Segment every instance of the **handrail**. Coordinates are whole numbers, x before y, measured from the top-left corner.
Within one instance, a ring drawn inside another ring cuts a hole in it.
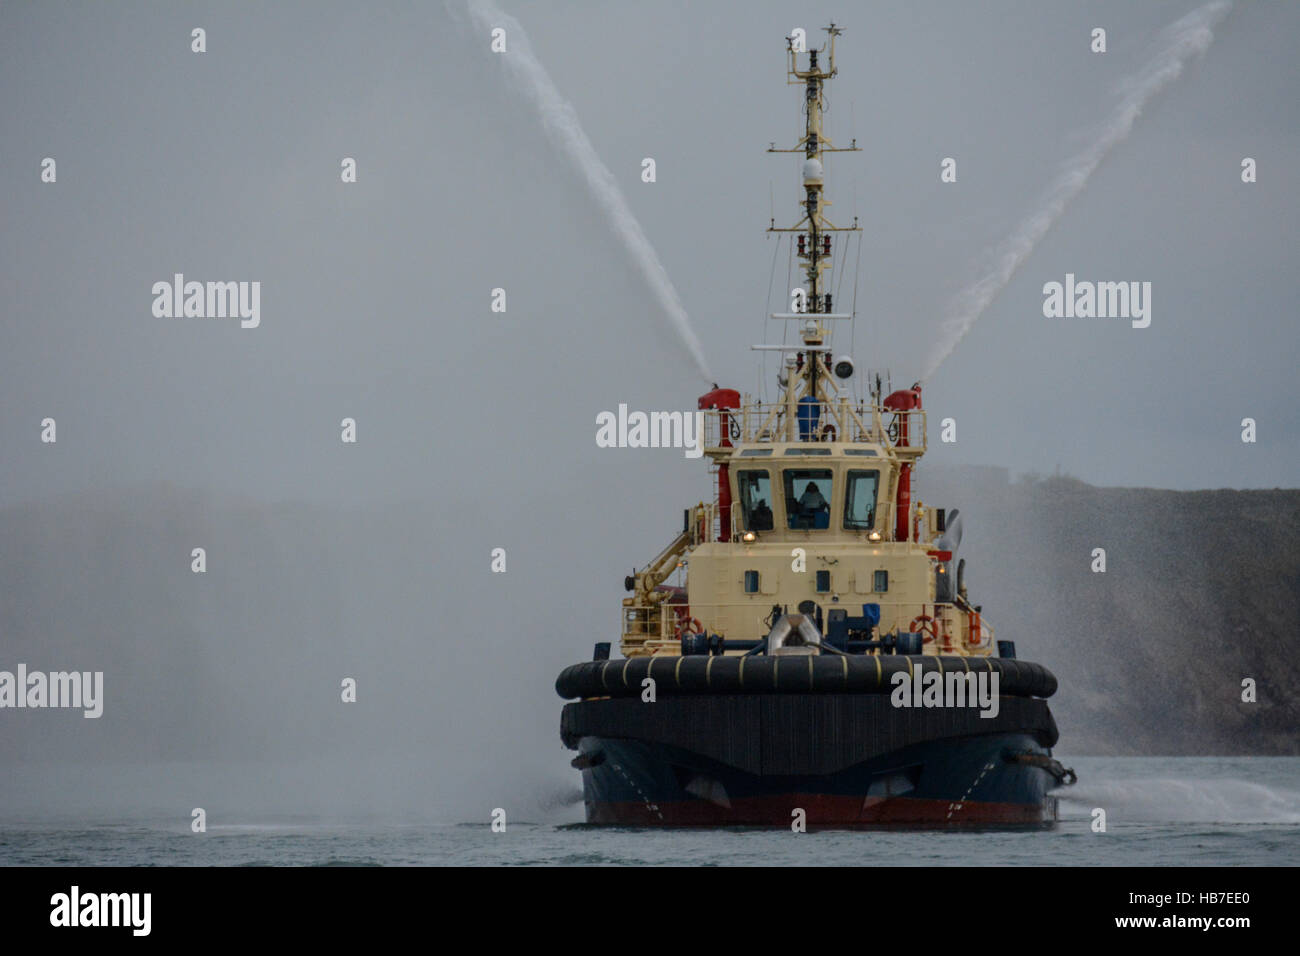
[[[901,453],[922,454],[926,449],[926,414],[924,409],[895,410],[876,405],[850,402],[846,396],[834,402],[801,403],[788,401],[770,403],[744,402],[737,408],[704,410],[704,447],[711,452],[718,452],[730,445],[779,442],[871,443],[885,445]],[[905,419],[909,441],[906,445],[897,443]],[[728,422],[727,432],[723,435],[722,423],[724,419]]]
[[[756,595],[756,600],[707,604],[683,601],[663,601],[650,605],[626,605],[622,609],[625,624],[639,617],[647,619],[659,619],[660,626],[653,635],[659,637],[675,636],[673,622],[675,617],[685,615],[689,610],[689,616],[703,620],[712,619],[716,612],[731,609],[750,609],[757,615],[756,621],[761,622],[770,615],[773,605],[781,602],[774,600],[765,601],[757,599],[767,596]],[[878,604],[883,611],[905,609],[910,613],[919,606],[914,601],[863,601],[859,602],[840,602],[839,605],[853,612],[860,609],[860,604]],[[624,634],[630,633],[624,627]]]
[[[680,627],[693,619],[702,622],[706,630],[727,611],[741,610],[749,613],[747,634],[727,636],[740,640],[751,640],[766,632],[773,606],[782,602],[757,600],[708,604],[670,600],[665,600],[646,605],[624,605],[620,633],[624,652],[643,648],[651,652],[675,649],[680,637]],[[865,601],[861,604],[874,603],[880,607],[883,619],[906,620],[925,613],[941,612],[942,616],[955,630],[945,629],[946,638],[940,645],[945,652],[962,654],[989,651],[995,645],[993,628],[979,617],[979,637],[975,642],[962,641],[961,619],[971,622],[967,611],[954,604],[920,606],[910,601]],[[859,608],[857,603],[841,602],[837,605],[853,613]],[[821,603],[823,610],[831,610],[831,605]],[[899,628],[891,628],[883,633],[891,633]]]

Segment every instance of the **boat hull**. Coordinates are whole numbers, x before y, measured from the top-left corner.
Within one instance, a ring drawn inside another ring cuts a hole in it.
[[[1004,699],[998,717],[984,722],[977,714],[946,711],[900,711],[889,706],[886,698],[843,695],[771,695],[661,700],[650,704],[635,699],[586,701],[565,706],[564,741],[579,752],[574,764],[581,769],[588,823],[619,826],[790,826],[800,819],[806,827],[937,826],[1043,826],[1056,821],[1055,778],[1045,768],[1022,758],[1049,755],[1057,733],[1044,700]]]
[[[584,738],[579,752],[587,756],[603,754],[601,764],[582,770],[587,823],[617,826],[792,826],[800,809],[807,828],[891,826],[1042,826],[1056,822],[1056,799],[1047,793],[1055,780],[1041,768],[1008,763],[1003,754],[1009,751],[1047,753],[1026,735],[1001,735],[994,737],[916,745],[836,774],[816,777],[766,777],[740,772],[684,751],[635,741]]]

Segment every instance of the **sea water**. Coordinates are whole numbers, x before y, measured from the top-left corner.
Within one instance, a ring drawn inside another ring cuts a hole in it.
[[[0,817],[0,865],[289,865],[293,866],[450,865],[916,865],[1070,865],[1295,865],[1300,862],[1300,758],[1230,757],[1186,758],[1071,758],[1057,755],[1079,773],[1079,784],[1058,790],[1061,821],[1053,827],[1033,830],[811,830],[805,833],[742,828],[650,830],[597,828],[583,825],[581,804],[559,807],[541,819],[508,821],[504,832],[493,832],[489,820],[439,823],[280,818],[226,821],[195,835],[183,820],[165,825],[148,818],[35,820]],[[1105,810],[1105,831],[1096,830],[1096,809]]]

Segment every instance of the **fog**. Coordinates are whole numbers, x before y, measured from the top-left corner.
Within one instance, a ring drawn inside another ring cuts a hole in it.
[[[555,673],[617,635],[622,576],[668,542],[684,508],[710,495],[705,468],[674,450],[597,449],[594,417],[605,409],[693,409],[702,386],[642,272],[473,21],[437,4],[7,5],[0,10],[0,211],[4,214],[0,340],[0,668],[104,670],[105,716],[91,721],[72,711],[0,712],[0,802],[12,816],[172,814],[182,827],[198,805],[216,822],[279,813],[482,820],[496,806],[522,817],[566,818],[578,780],[559,741]],[[682,300],[719,384],[771,392],[773,375],[748,347],[782,333],[763,317],[782,308],[782,265],[764,228],[798,218],[798,158],[764,151],[793,145],[801,127],[798,91],[785,87],[784,34],[844,21],[828,131],[865,148],[827,160],[832,217],[865,226],[853,345],[859,368],[890,368],[896,387],[919,377],[948,304],[1102,121],[1158,31],[1199,4],[883,3],[862,11],[774,3],[613,5],[504,3],[612,174]],[[1293,486],[1300,438],[1293,383],[1296,192],[1283,165],[1297,148],[1299,7],[1239,4],[1216,29],[1214,45],[1155,101],[925,389],[931,421],[956,416],[959,442],[934,446],[925,464],[995,464],[1016,473],[1064,470],[1093,484],[1182,488]],[[1065,277],[1154,282],[1153,324],[1043,318],[1041,285]],[[225,318],[155,318],[150,288],[180,272],[190,281],[261,281],[260,327]],[[1087,52],[1092,27],[1108,28],[1108,53]],[[1240,182],[1241,157],[1258,159],[1259,183]],[[957,183],[939,183],[939,161],[957,158]],[[1239,441],[1245,416],[1259,421],[1258,444]],[[207,573],[190,572],[192,548],[207,549]],[[357,679],[357,703],[340,702],[342,678]],[[340,182],[344,157],[357,160],[357,183]],[[57,182],[40,182],[43,158],[57,160]],[[656,159],[657,182],[640,181],[642,158]],[[191,29],[202,26],[208,52],[191,53]],[[57,443],[40,441],[43,418],[57,421]],[[489,570],[496,547],[507,550],[507,573]],[[356,420],[357,442],[340,441],[342,419]],[[490,311],[495,288],[507,290],[506,312]]]

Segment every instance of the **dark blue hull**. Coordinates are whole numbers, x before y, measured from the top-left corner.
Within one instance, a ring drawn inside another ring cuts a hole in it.
[[[642,705],[616,701],[587,702],[588,711],[572,715],[567,742],[580,752],[573,764],[582,769],[588,823],[612,825],[789,826],[800,818],[807,827],[1011,825],[1044,825],[1056,821],[1055,777],[1043,766],[1056,735],[1043,701],[1016,719],[1002,719],[983,733],[977,718],[962,726],[944,714],[901,714],[876,707],[876,727],[862,728],[870,701],[846,700],[838,703],[860,717],[849,733],[828,732],[826,722],[802,716],[827,712],[827,700],[765,700],[767,720],[747,708],[747,700],[714,700],[714,710],[670,712],[675,702]],[[717,720],[718,706],[728,707],[743,720]],[[640,730],[633,723],[648,714]]]
[[[584,739],[579,752],[600,762],[583,770],[584,797],[589,823],[620,825],[790,825],[800,808],[809,827],[902,824],[971,825],[1052,823],[1056,818],[1056,801],[1047,792],[1056,782],[1043,768],[1008,762],[1006,753],[1047,753],[1025,734],[919,744],[828,776],[760,776],[744,773],[682,750],[627,740]]]

